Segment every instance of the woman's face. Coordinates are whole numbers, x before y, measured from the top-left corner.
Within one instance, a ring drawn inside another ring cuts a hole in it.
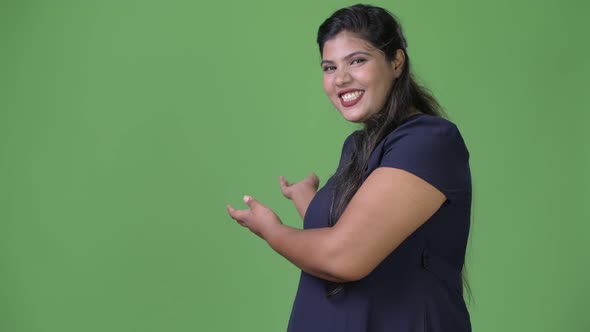
[[[360,38],[356,34],[346,31],[338,33],[335,37],[325,42],[322,53],[323,87],[330,100],[346,120],[353,122],[363,122],[381,110],[385,105],[388,93],[394,81],[402,72],[404,57],[403,53],[399,49],[394,61],[387,61],[383,52],[374,47],[368,42]]]

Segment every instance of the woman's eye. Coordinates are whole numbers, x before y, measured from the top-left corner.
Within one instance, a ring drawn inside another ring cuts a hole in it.
[[[351,64],[361,63],[366,61],[367,60],[360,58],[356,58],[358,59],[353,59],[351,62]]]
[[[335,70],[335,66],[324,66],[323,69],[324,72],[331,71]]]

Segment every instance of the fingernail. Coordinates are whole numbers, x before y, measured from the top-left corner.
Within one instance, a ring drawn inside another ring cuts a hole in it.
[[[247,203],[250,201],[251,197],[247,195],[246,194],[243,198],[244,202]]]

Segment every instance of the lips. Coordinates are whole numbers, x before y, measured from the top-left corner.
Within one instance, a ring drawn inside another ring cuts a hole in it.
[[[348,90],[346,90],[339,93],[338,96],[342,105],[345,107],[349,107],[353,106],[359,102],[362,98],[364,94],[364,90],[352,89]]]

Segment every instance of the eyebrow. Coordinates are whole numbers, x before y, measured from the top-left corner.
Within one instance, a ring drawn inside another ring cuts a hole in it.
[[[362,51],[357,51],[349,54],[344,57],[343,60],[346,60],[357,55],[361,54],[369,56],[371,55],[370,53]],[[326,63],[333,63],[333,61],[331,60],[322,60],[321,62],[321,66],[322,65]]]

